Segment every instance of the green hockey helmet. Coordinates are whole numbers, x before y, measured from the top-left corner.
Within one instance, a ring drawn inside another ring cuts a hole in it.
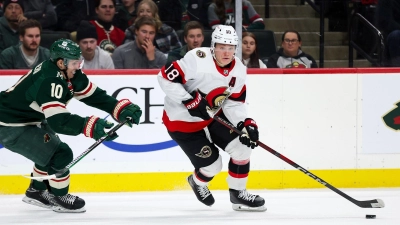
[[[78,44],[77,44],[71,40],[67,39],[59,39],[52,44],[50,48],[50,59],[54,62],[56,62],[60,58],[64,60],[65,67],[66,65],[67,67],[69,59],[70,60],[80,60],[82,59],[82,55],[81,50]]]

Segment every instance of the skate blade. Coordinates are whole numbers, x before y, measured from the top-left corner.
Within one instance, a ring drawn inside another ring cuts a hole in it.
[[[51,209],[52,207],[53,206],[49,204],[49,205],[44,204],[41,202],[34,199],[30,198],[26,196],[21,200],[24,202],[28,204],[34,205],[40,207],[48,209]]]
[[[267,210],[268,209],[264,206],[256,207],[250,207],[245,205],[239,204],[232,204],[232,206],[233,210],[238,211],[244,211],[259,212],[263,212]]]
[[[60,206],[53,206],[52,209],[54,212],[63,213],[82,213],[86,212],[86,210],[83,206],[82,208],[73,210],[64,208]]]

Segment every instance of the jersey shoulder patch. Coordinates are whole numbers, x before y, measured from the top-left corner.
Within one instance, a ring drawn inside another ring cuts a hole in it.
[[[198,56],[200,58],[205,58],[206,57],[206,53],[203,51],[199,49],[199,50],[196,51],[196,56]]]

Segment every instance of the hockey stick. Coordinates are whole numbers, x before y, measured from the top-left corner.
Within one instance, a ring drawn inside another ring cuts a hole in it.
[[[109,131],[106,136],[104,136],[99,139],[86,150],[83,152],[70,163],[64,168],[60,170],[54,174],[46,176],[35,177],[27,176],[23,176],[25,177],[34,180],[40,181],[52,179],[61,177],[61,176],[76,164],[93,150],[99,145],[103,142],[104,142],[106,138],[114,135],[116,131],[124,125],[127,121],[123,121],[118,124]]]
[[[330,189],[345,198],[358,206],[362,208],[383,208],[385,205],[382,199],[376,199],[364,201],[360,201],[353,198],[336,188],[312,173],[302,167],[289,159],[278,152],[269,147],[260,141],[257,141],[258,145],[272,154],[286,162],[310,177],[319,183]],[[214,115],[212,118],[235,132],[240,135],[245,133],[238,129],[233,125],[229,122],[223,119],[218,116]]]

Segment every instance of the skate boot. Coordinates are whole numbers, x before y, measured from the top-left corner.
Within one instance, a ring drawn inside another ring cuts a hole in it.
[[[209,206],[213,205],[215,201],[212,195],[207,186],[201,186],[197,185],[193,179],[193,175],[190,175],[187,179],[195,194],[198,200],[204,204],[208,206]]]
[[[46,190],[37,190],[34,188],[33,187],[33,181],[31,181],[30,185],[26,191],[25,196],[22,200],[23,202],[37,206],[50,209],[52,206],[51,200],[54,196]]]
[[[52,201],[53,206],[52,210],[56,212],[67,213],[81,213],[87,211],[84,207],[85,203],[85,201],[77,196],[71,195],[72,194],[67,194],[63,196],[54,196],[51,201]]]
[[[261,197],[259,195],[255,195],[248,193],[246,189],[238,191],[239,190],[229,189],[230,195],[230,200],[232,204],[233,202],[232,208],[237,211],[265,211],[268,209],[263,205],[265,204],[265,200]]]

